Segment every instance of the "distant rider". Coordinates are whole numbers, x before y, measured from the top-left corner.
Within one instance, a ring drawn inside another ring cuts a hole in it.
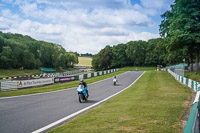
[[[80,79],[80,81],[79,85],[83,85],[85,90],[86,90],[88,97],[89,95],[87,88],[87,85],[85,81],[84,83],[84,79]]]
[[[115,75],[113,81],[116,82],[117,82],[117,77]]]

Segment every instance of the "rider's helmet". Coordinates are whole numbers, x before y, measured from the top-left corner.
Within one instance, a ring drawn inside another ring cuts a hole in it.
[[[113,77],[116,78],[116,76]]]
[[[80,82],[83,82],[84,80],[85,79],[80,79]]]

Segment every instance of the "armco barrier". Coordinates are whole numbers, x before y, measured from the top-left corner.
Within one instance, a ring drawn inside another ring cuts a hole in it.
[[[84,74],[78,75],[78,78],[76,75],[75,78],[74,77],[75,80],[84,78],[85,79],[89,78],[103,75],[107,74],[118,71],[120,69],[110,69],[112,70],[108,70],[96,72]]]
[[[0,85],[0,91],[5,91],[12,90],[16,90],[18,86],[17,82],[13,81],[3,81],[5,82],[1,82]]]
[[[0,91],[4,91],[15,90],[21,88],[32,87],[40,85],[49,84],[53,84],[55,82],[55,83],[62,82],[66,82],[70,81],[77,80],[84,78],[84,79],[93,77],[98,76],[99,76],[110,73],[111,72],[115,72],[119,70],[120,69],[111,69],[113,70],[108,70],[91,73],[78,75],[73,76],[69,76],[59,77],[55,78],[55,80],[54,82],[54,78],[44,78],[40,79],[26,80],[20,80],[10,81],[6,81],[0,82]]]
[[[190,114],[188,118],[187,123],[184,130],[184,133],[197,133],[195,132],[199,133],[199,117],[198,117],[200,112],[199,111],[198,106],[199,104],[200,86],[199,82],[194,81],[190,79],[183,77],[179,75],[178,75],[169,69],[168,68],[168,72],[177,80],[181,83],[187,86],[192,89],[196,92],[197,92],[196,95],[195,99],[193,103],[192,110],[191,108]]]
[[[199,121],[198,114],[200,113],[198,108],[199,100],[199,96],[200,92],[198,91],[195,98],[192,108],[190,112],[190,115],[189,115],[187,123],[184,130],[184,133],[199,133]]]

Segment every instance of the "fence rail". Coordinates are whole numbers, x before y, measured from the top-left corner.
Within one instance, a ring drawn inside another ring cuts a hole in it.
[[[199,104],[200,88],[200,83],[190,79],[186,78],[175,73],[169,69],[168,70],[168,71],[172,76],[181,83],[187,86],[192,89],[196,92],[196,96],[194,101],[193,104],[192,108],[190,112],[190,114],[188,118],[187,123],[184,130],[184,133],[199,133],[200,128],[199,127],[199,109],[200,105],[199,107],[200,102]]]

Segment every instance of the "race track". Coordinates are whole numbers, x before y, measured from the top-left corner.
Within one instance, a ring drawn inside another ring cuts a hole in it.
[[[83,103],[79,103],[76,88],[68,89],[60,91],[33,95],[16,97],[10,98],[0,98],[0,133],[29,133],[37,130],[45,126],[50,124],[78,111],[94,104],[122,90],[127,87],[135,81],[143,72],[137,72],[131,71],[117,76],[118,82],[117,86],[113,86],[112,78],[107,79],[100,82],[95,83],[88,85],[89,91],[90,96],[87,102]]]

